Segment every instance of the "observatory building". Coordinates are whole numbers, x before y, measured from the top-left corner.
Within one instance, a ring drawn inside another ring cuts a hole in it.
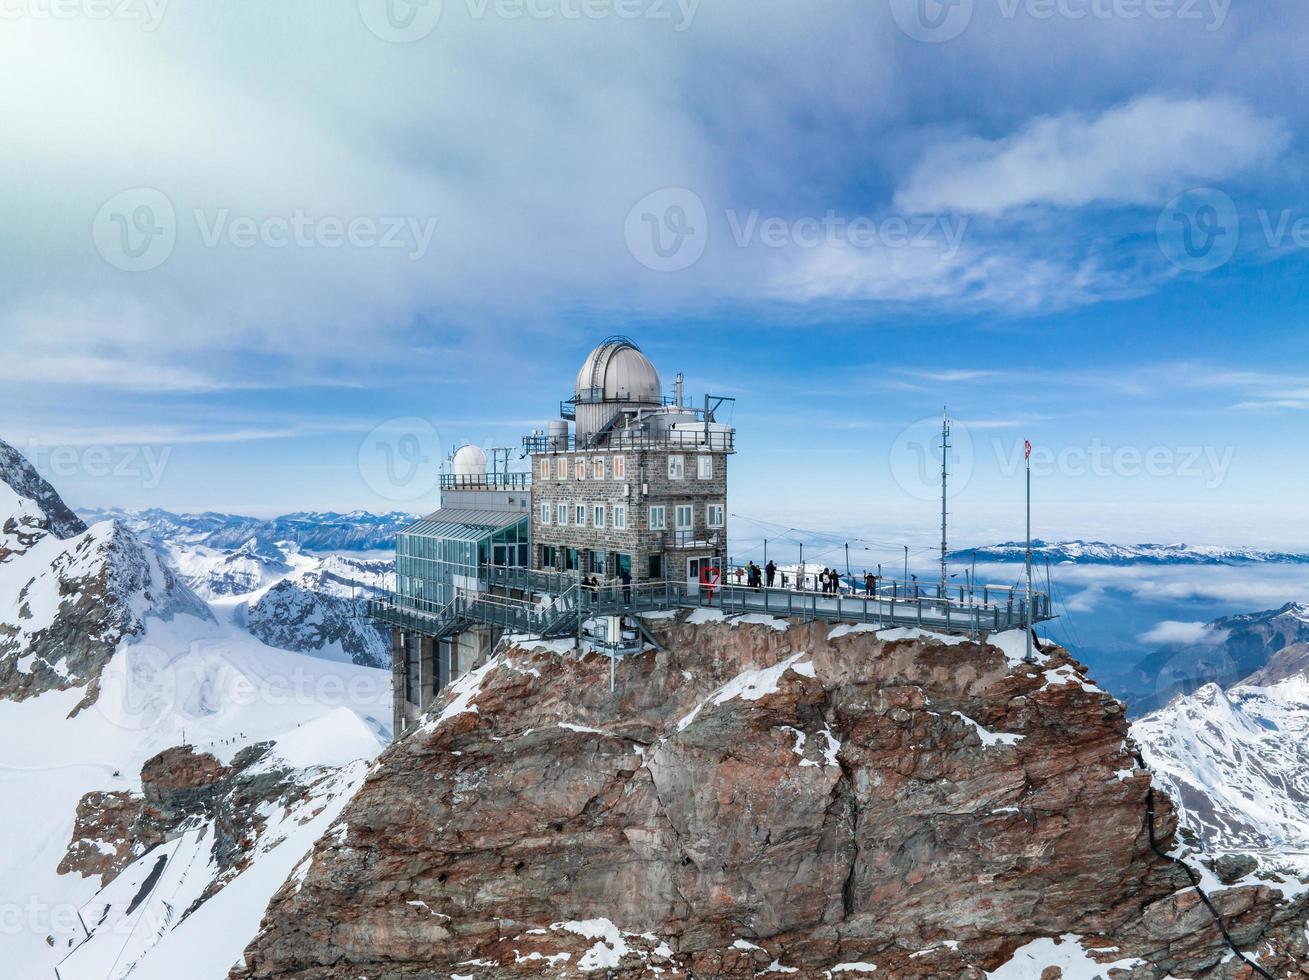
[[[560,418],[523,441],[532,462],[532,568],[635,581],[679,580],[697,584],[705,567],[722,566],[726,552],[727,462],[733,450],[734,429],[714,416],[728,399],[706,396],[701,407],[685,405],[680,373],[671,398],[664,396],[658,371],[636,344],[624,337],[609,337],[589,354],[577,374],[573,395],[560,404]]]
[[[560,417],[523,439],[522,455],[531,459],[530,470],[510,470],[510,450],[493,450],[491,461],[480,447],[466,445],[453,452],[440,478],[440,508],[400,530],[396,539],[396,592],[373,613],[391,628],[396,733],[407,729],[448,682],[485,662],[504,632],[523,632],[541,598],[566,595],[585,578],[605,584],[673,580],[695,591],[705,568],[722,566],[726,552],[727,457],[733,452],[733,429],[714,415],[729,399],[706,396],[701,407],[686,405],[679,373],[672,397],[665,395],[655,367],[630,339],[611,336],[590,353],[579,370],[572,395],[560,403]],[[569,609],[573,622],[580,622],[576,608]]]
[[[726,612],[936,630],[974,636],[1031,626],[1052,617],[1049,594],[1012,586],[950,582],[944,571],[936,584],[879,577],[859,590],[849,586],[819,592],[799,586],[732,585],[721,578],[726,549],[727,469],[734,447],[734,427],[721,416],[733,399],[705,395],[698,406],[685,396],[680,373],[668,395],[651,360],[628,337],[608,337],[585,358],[557,417],[523,439],[522,451],[464,446],[453,452],[440,478],[441,507],[397,534],[395,592],[369,600],[370,616],[391,627],[394,733],[397,738],[413,727],[449,681],[485,663],[506,637],[574,640],[579,648],[609,652],[611,686],[617,657],[660,643],[641,618],[651,612],[711,605]],[[528,461],[511,470],[511,457]]]

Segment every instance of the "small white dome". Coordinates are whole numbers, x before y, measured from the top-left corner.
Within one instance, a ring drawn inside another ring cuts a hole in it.
[[[658,374],[652,363],[630,339],[616,336],[608,338],[592,351],[580,369],[576,381],[576,392],[580,401],[616,401],[658,406],[662,400],[662,388]]]
[[[454,453],[452,462],[454,474],[458,476],[481,476],[486,474],[486,453],[479,447],[471,444],[462,447]]]

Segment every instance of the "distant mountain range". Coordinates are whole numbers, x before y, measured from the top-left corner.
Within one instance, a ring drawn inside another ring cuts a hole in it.
[[[1104,542],[1076,540],[1055,543],[1033,538],[1032,547],[1034,560],[1044,564],[1047,560],[1052,563],[1127,565],[1233,565],[1270,563],[1309,564],[1309,554],[1265,551],[1254,549],[1188,545],[1183,543],[1165,544],[1113,544]],[[998,562],[1024,562],[1026,546],[1023,541],[1010,541],[974,549],[959,550],[951,553],[950,558],[963,561]]]
[[[293,542],[302,550],[315,552],[393,550],[396,530],[415,519],[415,515],[397,511],[381,514],[364,511],[339,512],[297,512],[266,519],[212,512],[180,514],[156,508],[133,510],[114,508],[78,511],[88,523],[112,519],[124,524],[144,539],[156,545],[177,541],[219,549],[243,549],[253,538],[261,551],[271,555],[274,542]]]

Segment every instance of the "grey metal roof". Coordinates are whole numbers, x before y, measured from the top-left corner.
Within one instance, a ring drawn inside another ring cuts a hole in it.
[[[488,537],[496,531],[527,519],[529,515],[523,511],[496,511],[459,508],[441,508],[401,529],[398,533],[456,540],[475,541]]]

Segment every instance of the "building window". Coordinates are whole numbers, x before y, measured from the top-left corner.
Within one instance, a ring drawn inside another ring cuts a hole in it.
[[[649,510],[649,530],[662,530],[666,529],[666,519],[665,506],[651,506]]]
[[[540,520],[541,524],[546,525],[550,524],[551,512],[551,506],[547,503],[542,503],[540,509]]]
[[[625,480],[625,456],[621,455],[617,455],[613,457],[613,478],[616,480]]]
[[[561,503],[556,505],[557,519],[557,523],[561,525],[566,525],[568,522],[568,505]]]
[[[603,528],[605,525],[605,505],[599,504],[593,506],[593,525],[598,528]]]
[[[605,466],[603,457],[597,457],[592,460],[592,479],[603,480],[605,476]]]
[[[697,479],[711,479],[713,475],[713,460],[711,455],[700,455],[697,460]]]
[[[677,531],[689,531],[693,526],[693,509],[691,505],[677,505],[675,509],[675,526]]]
[[[724,526],[724,508],[722,505],[708,504],[706,510],[706,523],[709,528],[720,528]]]
[[[668,458],[668,478],[678,480],[684,479],[684,457],[680,455],[670,455]]]
[[[549,480],[551,470],[550,459],[547,457],[543,457],[539,463],[538,469],[540,479],[545,480]]]
[[[579,526],[586,526],[586,509],[585,505],[579,504],[575,506],[575,523]]]
[[[568,458],[560,456],[556,458],[556,476],[558,479],[562,479],[566,478],[568,470]]]
[[[579,456],[575,461],[574,467],[575,477],[578,480],[584,480],[586,475],[586,460]]]
[[[613,508],[613,526],[617,529],[626,529],[626,506],[617,504]]]

